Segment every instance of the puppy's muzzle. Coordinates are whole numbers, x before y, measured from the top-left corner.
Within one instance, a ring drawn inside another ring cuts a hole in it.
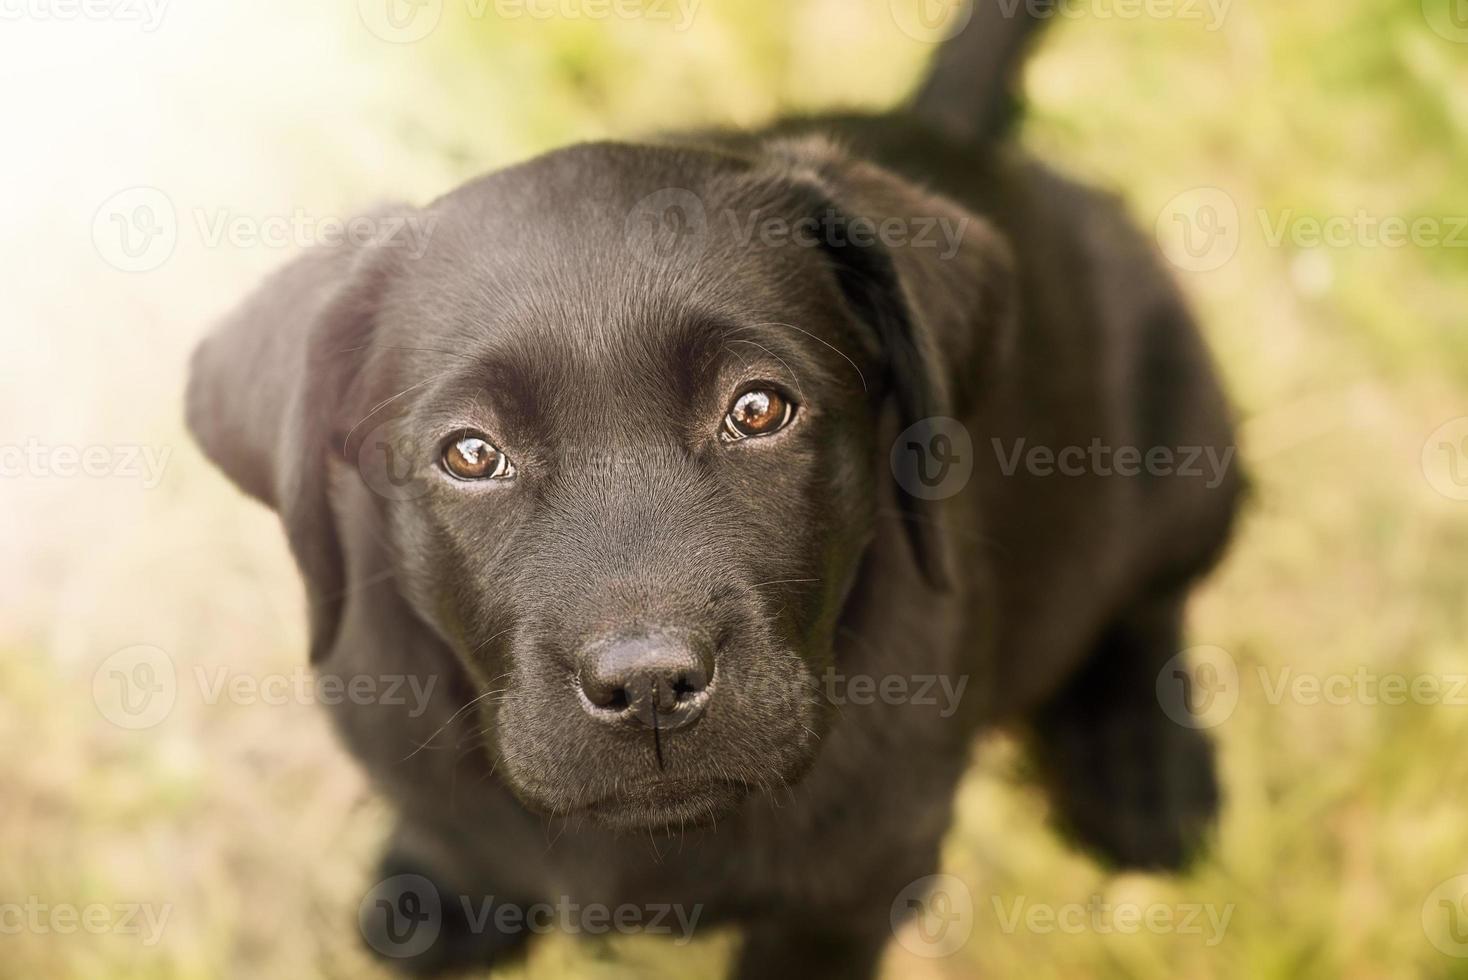
[[[578,675],[582,707],[595,719],[613,724],[634,725],[665,731],[692,725],[702,714],[711,697],[714,662],[712,645],[698,634],[679,631],[658,631],[635,636],[613,638],[590,645],[580,654]]]

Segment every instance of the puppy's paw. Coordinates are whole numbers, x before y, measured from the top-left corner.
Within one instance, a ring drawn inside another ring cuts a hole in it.
[[[1213,747],[1205,732],[1174,722],[1158,698],[1158,674],[1182,644],[1183,594],[1141,601],[1102,633],[1088,661],[1034,718],[1037,754],[1056,807],[1057,822],[1084,846],[1121,868],[1180,870],[1200,851],[1219,808],[1219,790]]]
[[[409,976],[429,977],[485,968],[521,953],[526,937],[523,915],[504,914],[507,903],[496,896],[468,895],[449,887],[424,866],[396,852],[389,852],[379,866],[377,883],[359,907],[359,929],[368,948],[389,967]]]
[[[1093,725],[1065,728],[1042,739],[1041,756],[1060,828],[1107,863],[1123,868],[1154,870],[1180,870],[1199,854],[1219,809],[1219,793],[1213,748],[1203,733],[1178,726],[1165,719],[1140,712],[1134,715],[1119,714],[1093,719]]]

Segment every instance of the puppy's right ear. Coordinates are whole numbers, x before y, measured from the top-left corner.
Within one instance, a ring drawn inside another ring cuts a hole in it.
[[[284,524],[289,544],[305,580],[309,605],[312,662],[318,662],[332,646],[345,595],[342,551],[328,495],[330,453],[343,450],[332,442],[353,423],[354,385],[373,333],[381,296],[397,271],[402,250],[389,239],[318,247],[271,276],[202,342],[193,355],[187,391],[187,424],[208,457],[245,491],[276,510]],[[379,212],[371,217],[384,223],[391,216]]]

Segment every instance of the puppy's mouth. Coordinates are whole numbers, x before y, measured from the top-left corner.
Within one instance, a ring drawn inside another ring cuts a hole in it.
[[[718,818],[728,816],[749,796],[751,789],[744,784],[720,780],[694,786],[673,788],[659,793],[624,795],[603,799],[583,808],[583,812],[598,823],[616,830],[678,829],[699,827],[715,823]]]
[[[522,787],[522,796],[540,797],[540,808],[560,816],[589,818],[594,823],[617,831],[678,830],[711,825],[734,812],[753,793],[753,788],[744,782],[728,779],[688,780],[653,779],[640,786],[632,785],[622,787],[615,793],[586,802],[544,805],[547,794],[536,792],[536,787]]]

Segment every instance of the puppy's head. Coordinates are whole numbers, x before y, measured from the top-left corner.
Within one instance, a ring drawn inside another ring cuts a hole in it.
[[[191,390],[191,420],[205,447],[242,485],[280,509],[313,598],[313,656],[328,656],[352,594],[331,499],[345,469],[372,489],[397,592],[455,654],[476,691],[486,744],[511,787],[533,808],[586,814],[616,827],[674,826],[718,817],[753,791],[795,780],[814,758],[826,720],[816,680],[832,665],[835,628],[872,536],[898,522],[911,542],[911,563],[879,573],[941,587],[947,570],[936,517],[891,485],[886,441],[902,425],[949,412],[964,395],[951,370],[997,344],[1004,278],[1002,253],[973,216],[820,144],[774,146],[753,159],[711,152],[608,145],[575,147],[479,180],[401,220],[420,248],[395,247],[392,238],[297,262],[200,349]],[[913,243],[923,226],[963,227],[956,253]],[[268,396],[252,408],[238,391],[264,383]]]

